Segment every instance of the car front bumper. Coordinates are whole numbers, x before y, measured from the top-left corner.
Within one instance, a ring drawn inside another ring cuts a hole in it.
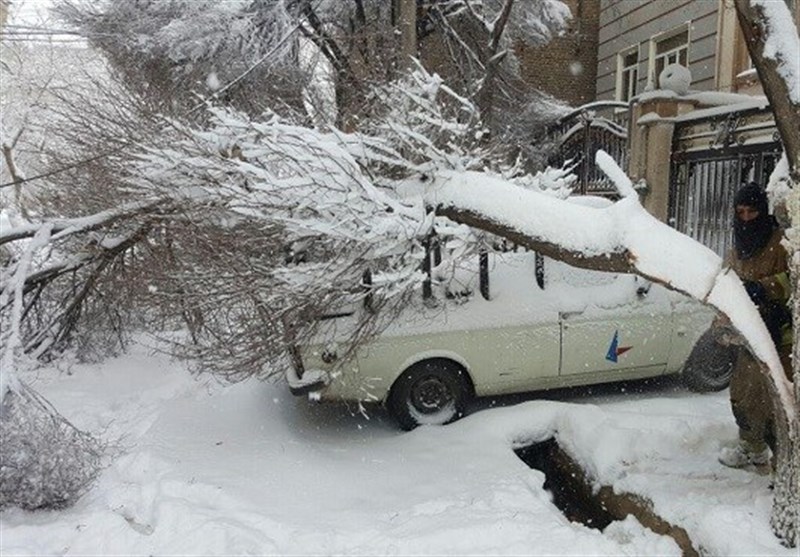
[[[300,396],[321,391],[325,389],[330,383],[330,374],[324,370],[316,369],[308,369],[304,371],[302,377],[298,375],[294,367],[290,366],[286,373],[286,379],[291,393],[296,396]]]

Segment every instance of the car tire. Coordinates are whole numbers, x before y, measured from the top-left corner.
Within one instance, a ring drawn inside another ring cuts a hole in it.
[[[463,416],[468,402],[472,396],[471,383],[464,369],[451,361],[443,359],[432,359],[415,364],[404,371],[393,385],[387,403],[388,410],[401,428],[408,431],[422,425],[445,425]]]
[[[714,329],[709,329],[699,338],[686,361],[682,371],[683,384],[692,392],[703,393],[720,391],[728,387],[740,347],[736,345],[721,345],[716,340],[716,335]]]

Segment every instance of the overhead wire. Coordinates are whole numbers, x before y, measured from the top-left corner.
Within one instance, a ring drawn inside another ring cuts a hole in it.
[[[292,29],[281,38],[276,45],[238,76],[229,82],[223,87],[215,92],[210,98],[199,103],[187,111],[185,115],[191,115],[202,107],[207,106],[208,102],[217,99],[228,90],[247,76],[283,46],[286,41],[302,26],[302,21],[294,25]],[[117,153],[129,147],[136,142],[130,140],[124,142],[116,148],[109,150],[89,158],[80,160],[60,168],[44,173],[0,184],[0,189],[24,184],[64,172]]]

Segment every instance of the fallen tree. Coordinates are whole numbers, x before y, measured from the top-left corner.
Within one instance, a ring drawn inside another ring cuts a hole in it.
[[[146,199],[144,208],[116,218],[109,208],[81,221],[53,221],[37,227],[8,231],[9,244],[30,242],[5,266],[1,284],[5,359],[39,354],[37,338],[68,340],[77,329],[68,318],[95,301],[100,308],[109,309],[113,285],[147,309],[145,319],[159,319],[175,330],[184,325],[190,333],[182,351],[230,380],[279,374],[288,346],[313,335],[317,317],[340,305],[376,300],[384,311],[365,315],[349,342],[352,349],[379,330],[377,315],[385,316],[421,284],[419,265],[431,232],[463,240],[445,258],[466,254],[470,232],[451,223],[462,223],[511,240],[577,266],[637,274],[687,294],[724,312],[769,374],[779,420],[779,435],[797,440],[798,398],[785,378],[768,333],[737,277],[723,268],[719,256],[656,220],[643,209],[627,177],[608,157],[600,154],[597,161],[617,186],[621,200],[605,208],[575,206],[547,193],[569,181],[561,170],[530,176],[513,164],[487,164],[493,159],[480,142],[481,115],[475,104],[447,87],[439,77],[420,68],[402,81],[375,90],[374,112],[362,120],[359,132],[321,131],[270,112],[257,118],[223,107],[210,110],[203,126],[164,120],[162,141],[136,145],[135,155],[106,171],[127,198]],[[791,479],[791,454],[780,452],[772,525],[786,544],[796,544],[796,486]],[[66,297],[48,295],[55,280],[45,290],[33,287],[46,277],[64,277],[69,264],[50,259],[54,254],[66,261],[81,261],[83,272]],[[63,300],[56,328],[70,334],[41,333],[54,324],[32,319],[31,295],[41,302]],[[51,250],[52,240],[77,222],[84,223],[85,240]],[[4,372],[3,402],[20,387]],[[97,258],[79,256],[99,249]]]

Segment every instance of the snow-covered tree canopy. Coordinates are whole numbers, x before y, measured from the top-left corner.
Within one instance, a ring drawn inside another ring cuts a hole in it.
[[[249,71],[251,75],[224,99],[254,113],[278,102],[298,110],[302,107],[300,94],[308,79],[296,67],[297,10],[291,11],[284,1],[257,2],[240,0],[220,2],[204,0],[193,1],[173,0],[154,2],[111,1],[102,3],[80,0],[67,0],[58,3],[56,9],[66,21],[72,24],[106,55],[122,80],[136,92],[159,102],[162,110],[185,111],[235,78]]]
[[[107,56],[116,83],[97,84],[107,97],[67,97],[58,133],[75,139],[54,162],[58,168],[36,209],[47,230],[21,226],[3,235],[3,249],[11,263],[3,272],[4,318],[19,335],[6,338],[6,353],[22,351],[42,358],[76,343],[91,355],[125,342],[125,323],[149,323],[160,314],[158,328],[189,326],[193,355],[223,354],[215,367],[236,376],[267,372],[282,348],[312,332],[314,317],[369,297],[371,304],[400,305],[420,283],[419,264],[430,234],[458,240],[449,244],[455,258],[477,248],[470,231],[434,217],[418,199],[412,203],[397,194],[409,175],[433,175],[438,167],[493,169],[508,178],[562,190],[571,182],[562,171],[525,178],[524,161],[514,159],[515,146],[485,132],[485,116],[473,100],[481,85],[457,92],[417,62],[413,73],[398,73],[393,2],[236,1],[219,3],[170,0],[142,2],[63,0],[57,10]],[[488,75],[484,62],[509,58],[507,47],[515,36],[541,42],[559,29],[570,12],[557,0],[508,0],[504,2],[434,2],[418,13],[422,27],[432,22]],[[360,102],[346,109],[358,119],[359,133],[344,133],[328,122],[323,133],[314,132],[304,106],[319,74],[306,63],[309,43],[331,68],[338,103],[356,90]],[[538,98],[537,104],[519,107],[537,125],[559,114],[559,105]],[[455,30],[465,21],[480,32],[468,41]],[[378,324],[367,317],[358,335],[369,335]],[[85,330],[107,331],[102,342],[80,333]],[[226,284],[240,284],[233,302]],[[41,232],[44,243],[23,244]],[[225,346],[253,346],[232,354]],[[206,272],[184,273],[201,265]]]
[[[224,106],[209,111],[203,128],[163,118],[156,139],[129,145],[133,157],[108,157],[100,169],[92,165],[75,169],[85,178],[67,190],[55,189],[51,209],[72,210],[72,218],[54,218],[44,223],[9,227],[0,237],[0,245],[14,246],[12,262],[2,275],[5,308],[10,332],[22,327],[19,337],[5,339],[25,352],[41,355],[64,349],[81,329],[80,321],[102,323],[105,330],[120,330],[133,300],[143,313],[133,321],[158,323],[157,328],[189,326],[191,352],[231,378],[270,373],[286,347],[313,333],[317,317],[363,301],[367,296],[377,313],[365,314],[360,328],[354,332],[353,345],[380,326],[376,315],[387,319],[421,283],[420,265],[429,235],[451,240],[442,268],[478,248],[472,232],[433,215],[418,196],[406,199],[401,193],[410,176],[433,176],[439,168],[485,169],[497,157],[478,140],[481,124],[475,105],[444,85],[441,79],[419,67],[412,75],[372,90],[373,116],[363,121],[363,132],[346,134],[333,128],[325,132],[296,124],[270,112],[256,118]],[[527,177],[515,164],[497,170],[527,186],[562,192],[571,182],[561,170]],[[79,194],[81,203],[64,204],[64,190]],[[76,276],[89,285],[74,302]],[[114,312],[103,311],[111,300],[117,300]],[[45,240],[22,246],[40,233]],[[82,345],[96,348],[104,344],[86,340]],[[39,297],[46,285],[50,296]]]
[[[100,4],[87,0],[58,0],[57,11],[108,56],[115,69],[134,91],[159,100],[164,108],[179,108],[181,112],[197,104],[198,98],[214,95],[221,101],[254,116],[266,108],[284,115],[302,112],[304,93],[321,75],[313,69],[320,64],[331,69],[324,75],[331,80],[341,118],[357,117],[369,106],[365,98],[372,86],[395,79],[407,63],[400,59],[397,3],[386,0],[233,0],[222,2],[202,0],[165,0],[142,2],[112,0]],[[435,32],[447,42],[451,62],[445,64],[459,69],[461,94],[476,95],[487,75],[493,89],[523,105],[527,102],[519,92],[520,85],[508,82],[515,69],[512,41],[520,40],[539,45],[560,31],[571,16],[568,8],[558,0],[438,0],[419,6],[417,24],[422,38]],[[495,67],[502,59],[510,71],[495,80]],[[309,63],[309,45],[313,43],[317,62]]]

